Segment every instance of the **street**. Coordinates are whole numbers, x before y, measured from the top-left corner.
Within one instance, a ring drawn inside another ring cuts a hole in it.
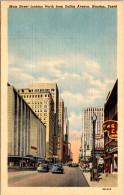
[[[51,171],[47,173],[39,173],[35,170],[34,172],[33,170],[27,171],[14,171],[8,172],[8,186],[11,187],[11,186],[14,187],[89,187],[89,186],[79,167],[70,167],[64,166],[64,174],[52,174]]]

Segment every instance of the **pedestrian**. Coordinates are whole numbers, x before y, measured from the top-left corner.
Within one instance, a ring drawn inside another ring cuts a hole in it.
[[[109,170],[109,164],[107,163],[106,162],[105,169],[106,176],[108,176]]]
[[[94,172],[94,177],[98,183],[98,172],[97,165],[95,165]]]

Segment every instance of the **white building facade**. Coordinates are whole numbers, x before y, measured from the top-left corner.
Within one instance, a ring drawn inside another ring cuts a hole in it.
[[[95,128],[95,138],[96,136],[95,143],[95,148],[103,148],[104,146],[104,135],[102,130],[102,126],[104,119],[104,108],[102,107],[89,107],[85,109],[83,109],[83,131],[82,144],[83,156],[89,157],[90,156],[91,156],[92,147],[93,139],[93,125],[91,117],[93,116],[93,113],[95,113],[97,117]]]

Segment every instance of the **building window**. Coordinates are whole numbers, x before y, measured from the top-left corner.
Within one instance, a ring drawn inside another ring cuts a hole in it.
[[[54,91],[54,89],[51,89],[51,91]]]
[[[32,98],[34,98],[34,95],[32,95]]]
[[[37,95],[35,95],[35,98],[37,98]]]

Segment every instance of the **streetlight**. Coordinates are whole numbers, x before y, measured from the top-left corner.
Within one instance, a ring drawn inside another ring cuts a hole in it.
[[[24,150],[22,148],[22,169],[23,167],[23,154]]]
[[[93,181],[94,179],[94,175],[95,161],[95,126],[97,118],[96,114],[94,112],[93,115],[91,118],[93,125],[93,145],[92,152],[93,156],[92,165],[92,177],[91,175]]]

